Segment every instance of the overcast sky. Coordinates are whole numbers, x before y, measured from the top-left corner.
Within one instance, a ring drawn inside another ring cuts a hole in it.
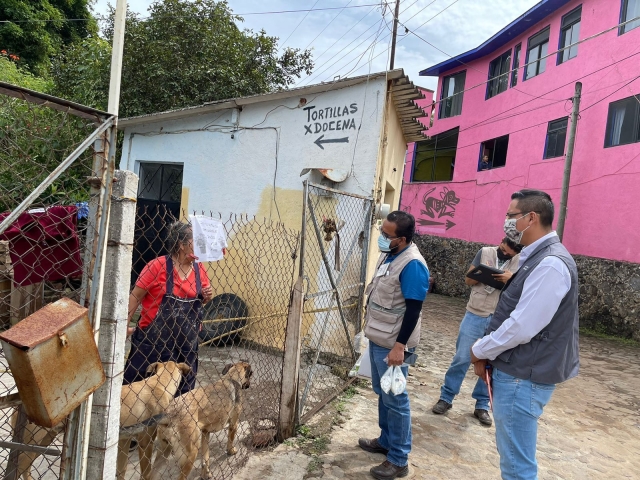
[[[236,14],[307,9],[337,8],[336,10],[256,15],[245,15],[242,27],[257,31],[263,28],[269,35],[279,37],[281,44],[296,48],[311,48],[316,66],[313,76],[299,80],[299,86],[333,79],[337,75],[352,76],[385,70],[388,60],[392,12],[386,9],[385,23],[382,19],[381,0],[251,0],[227,0],[230,6]],[[475,47],[540,1],[537,0],[401,0],[399,19],[412,31],[446,53],[441,52],[411,34],[404,35],[404,28],[400,27],[395,66],[403,68],[415,84],[434,89],[437,79],[417,76],[420,70]],[[147,16],[147,9],[154,0],[128,0],[129,8],[143,16]],[[97,14],[106,14],[108,2],[115,5],[116,0],[97,0],[94,9]],[[386,0],[393,8],[394,0]]]

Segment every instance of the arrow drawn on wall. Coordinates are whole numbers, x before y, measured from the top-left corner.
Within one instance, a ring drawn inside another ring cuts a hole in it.
[[[323,144],[332,143],[346,143],[350,142],[348,137],[344,137],[335,139],[324,139],[324,135],[321,135],[321,136],[313,142],[319,147],[324,150],[324,148]]]
[[[456,224],[449,220],[446,220],[446,222],[440,222],[429,220],[423,219],[419,219],[418,218],[417,223],[422,226],[437,226],[435,225],[445,226],[446,230],[448,230],[456,225]]]

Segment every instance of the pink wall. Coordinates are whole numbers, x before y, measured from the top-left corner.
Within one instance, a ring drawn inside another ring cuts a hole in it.
[[[620,0],[585,0],[571,2],[512,42],[500,48],[490,55],[446,74],[467,69],[465,89],[481,84],[478,88],[465,92],[461,115],[441,120],[436,119],[427,133],[432,136],[455,127],[460,128],[453,181],[442,183],[410,183],[414,145],[409,145],[401,206],[416,216],[420,233],[494,244],[503,237],[502,228],[511,193],[522,188],[537,188],[550,192],[556,204],[556,219],[559,208],[564,158],[543,160],[547,122],[569,115],[575,80],[583,83],[583,91],[571,180],[564,243],[572,253],[640,263],[640,237],[637,193],[640,189],[640,143],[609,148],[603,148],[609,103],[640,93],[640,31],[640,27],[618,37],[617,29],[579,45],[578,56],[558,66],[555,55],[548,58],[545,72],[526,81],[522,81],[523,71],[519,70],[517,86],[485,101],[486,83],[489,61],[522,42],[521,66],[525,61],[528,37],[550,24],[549,52],[556,51],[559,40],[561,16],[582,4],[580,40],[619,23]],[[477,172],[481,142],[501,136],[510,134],[506,166],[487,171]],[[437,213],[432,218],[426,212],[428,206]],[[437,91],[439,100],[442,79],[441,75]]]

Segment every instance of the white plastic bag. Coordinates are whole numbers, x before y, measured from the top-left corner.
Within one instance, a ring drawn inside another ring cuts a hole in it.
[[[390,393],[393,382],[393,373],[394,367],[389,367],[382,377],[381,376],[380,382],[381,388],[384,393],[389,394],[389,391]]]
[[[403,393],[406,389],[406,380],[400,367],[396,365],[393,369],[392,381],[391,388],[391,392],[395,395],[399,395]]]
[[[369,348],[367,345],[354,366],[349,373],[349,377],[356,377],[371,379],[371,368]]]

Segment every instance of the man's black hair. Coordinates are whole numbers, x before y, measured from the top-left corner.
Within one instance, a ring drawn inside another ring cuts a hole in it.
[[[407,243],[411,242],[415,233],[415,219],[413,215],[403,211],[393,211],[387,217],[388,221],[396,225],[396,237],[405,237]]]
[[[531,189],[523,189],[512,194],[511,199],[513,200],[517,200],[518,209],[524,214],[534,212],[539,215],[541,225],[547,227],[551,227],[554,219],[554,205],[550,195],[543,191]]]
[[[507,237],[504,237],[502,241],[507,246],[514,251],[519,254],[521,251],[523,247],[524,246],[520,244],[516,244],[514,241]]]

